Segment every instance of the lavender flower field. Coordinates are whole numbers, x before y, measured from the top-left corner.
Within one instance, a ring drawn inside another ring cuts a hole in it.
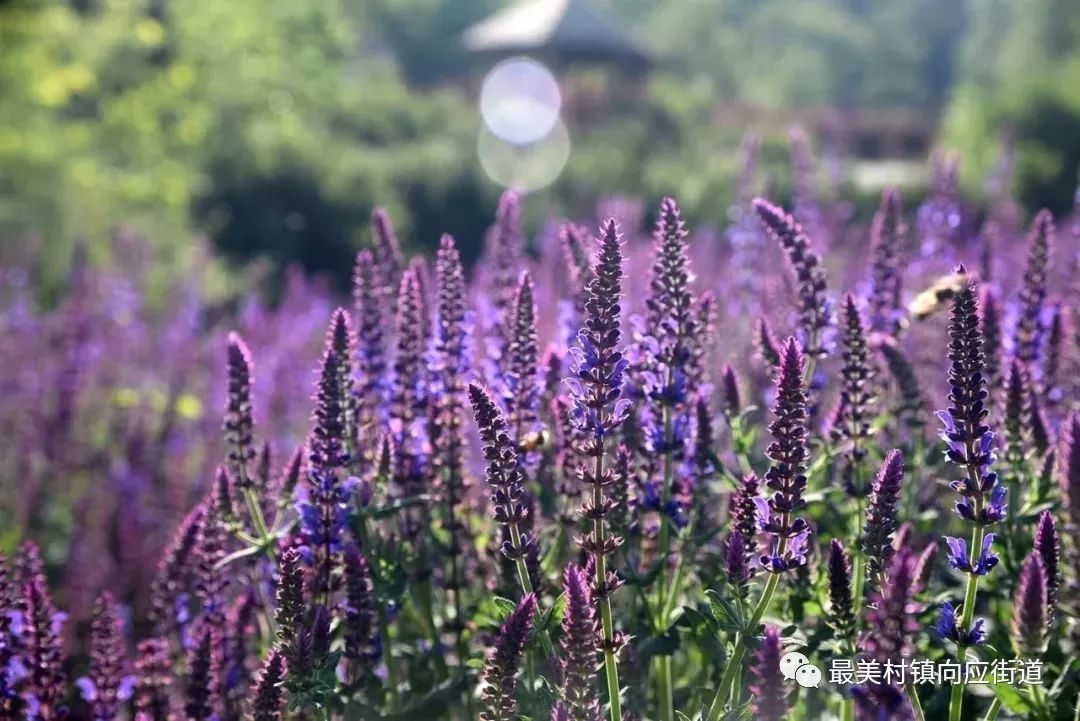
[[[0,715],[2,719],[405,721],[601,721],[1080,719],[1080,194],[1072,216],[1022,215],[1007,197],[981,208],[962,202],[948,164],[938,158],[928,197],[907,204],[890,188],[866,223],[799,184],[790,211],[759,195],[749,155],[727,229],[688,228],[676,198],[648,207],[626,199],[604,203],[594,218],[549,219],[534,236],[524,232],[525,195],[503,193],[478,263],[466,269],[454,237],[444,235],[433,257],[406,257],[387,213],[375,211],[368,245],[356,256],[351,299],[294,272],[275,304],[253,295],[232,306],[209,301],[199,267],[172,280],[164,299],[151,300],[142,283],[156,259],[144,238],[118,232],[109,264],[77,260],[56,303],[40,303],[27,268],[0,268],[0,494]]]

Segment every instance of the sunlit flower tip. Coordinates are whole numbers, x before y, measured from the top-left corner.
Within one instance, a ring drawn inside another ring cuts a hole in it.
[[[562,623],[563,637],[561,642],[562,654],[562,680],[560,690],[570,718],[574,720],[599,720],[599,699],[594,682],[597,660],[597,625],[593,595],[590,586],[590,579],[578,566],[570,564],[564,573],[564,588],[567,600]]]
[[[730,505],[730,523],[734,529],[741,533],[748,545],[752,546],[761,525],[757,503],[760,481],[756,474],[750,473],[743,476]],[[767,515],[768,507],[766,502],[765,510]]]
[[[985,643],[987,636],[984,618],[975,618],[970,630],[964,630],[958,627],[957,609],[950,602],[945,602],[942,606],[940,615],[936,627],[936,631],[941,638],[952,641],[966,647],[976,646]]]
[[[162,639],[149,639],[138,643],[135,673],[136,682],[133,694],[138,721],[167,721],[171,710],[172,661],[168,642]]]
[[[526,641],[531,630],[536,609],[536,600],[533,594],[525,595],[503,624],[496,638],[494,647],[487,659],[483,674],[484,687],[481,693],[483,708],[480,714],[481,721],[513,721],[516,717],[516,695],[517,677]]]
[[[131,695],[134,679],[126,674],[126,663],[124,655],[123,627],[111,596],[105,593],[97,603],[91,630],[91,664],[89,677],[77,682],[84,697],[91,705],[96,719],[113,719]]]
[[[343,609],[345,632],[345,656],[359,668],[365,671],[370,670],[377,658],[378,643],[376,602],[374,594],[374,587],[369,566],[366,559],[355,546],[350,545],[344,554],[345,600]]]
[[[1041,559],[1037,553],[1032,553],[1026,560],[1021,569],[1013,599],[1013,611],[1011,627],[1013,645],[1019,655],[1035,658],[1044,652],[1046,644],[1049,616],[1046,572]]]
[[[768,321],[764,318],[759,318],[755,325],[755,346],[760,356],[770,368],[778,368],[781,363],[781,346]]]
[[[738,378],[734,369],[730,364],[726,364],[722,369],[721,383],[723,402],[723,410],[730,417],[738,416],[741,411],[742,405],[741,393],[739,387]]]
[[[867,510],[862,545],[868,561],[868,569],[870,573],[877,574],[884,571],[893,552],[892,536],[898,525],[897,513],[903,478],[904,459],[900,450],[892,450],[886,456],[872,487],[870,499]]]
[[[1051,617],[1055,614],[1060,580],[1060,567],[1061,545],[1053,513],[1048,510],[1041,513],[1038,519],[1034,541],[1034,547],[1042,561],[1044,567],[1046,578],[1048,607]]]
[[[249,466],[256,457],[253,433],[254,426],[252,401],[253,367],[250,351],[241,337],[235,333],[230,333],[228,337],[227,356],[227,400],[223,428],[228,449],[228,462],[236,473],[242,485],[247,486],[251,481]]]
[[[937,557],[938,543],[930,543],[923,551],[917,559],[914,570],[915,585],[921,589],[926,589],[929,583],[934,570],[934,564]]]
[[[1054,233],[1054,224],[1052,215],[1048,210],[1044,209],[1039,211],[1032,223],[1028,239],[1028,254],[1020,294],[1021,313],[1017,323],[1014,344],[1018,358],[1028,368],[1039,359],[1043,332],[1042,320],[1043,307],[1047,293],[1047,273]]]
[[[283,696],[282,682],[285,676],[285,664],[283,656],[276,650],[271,650],[264,663],[259,677],[254,687],[254,692],[251,703],[253,721],[277,721],[281,719]]]
[[[968,547],[966,541],[962,538],[944,536],[948,549],[948,561],[951,568],[979,576],[984,576],[999,563],[999,558],[990,550],[995,537],[993,533],[987,533],[983,540],[981,552],[973,568],[968,553]]]
[[[740,588],[748,582],[752,575],[752,569],[747,547],[747,541],[739,531],[734,530],[729,535],[725,543],[724,572],[728,581],[733,587]]]
[[[827,569],[829,601],[829,621],[841,636],[845,636],[854,629],[854,618],[852,588],[852,569],[849,557],[842,543],[837,539],[831,539]]]
[[[753,718],[759,721],[780,721],[788,717],[789,712],[788,693],[789,689],[780,670],[780,661],[783,650],[779,627],[767,626],[761,644],[755,655],[751,669],[752,679],[750,691],[753,696]]]
[[[797,222],[780,208],[758,197],[753,202],[753,206],[768,233],[781,245],[795,274],[798,284],[800,326],[807,339],[813,346],[806,349],[807,355],[816,356],[824,353],[820,336],[830,321],[830,311],[826,291],[826,281],[820,257],[810,248],[810,240]]]

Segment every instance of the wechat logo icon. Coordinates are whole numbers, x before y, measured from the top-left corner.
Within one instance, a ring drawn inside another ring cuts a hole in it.
[[[794,680],[803,688],[815,688],[819,686],[822,680],[822,674],[820,669],[810,663],[808,658],[800,652],[791,652],[786,654],[780,659],[779,666],[780,672],[786,680]]]

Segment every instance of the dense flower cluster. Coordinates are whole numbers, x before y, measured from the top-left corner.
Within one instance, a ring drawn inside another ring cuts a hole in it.
[[[761,140],[746,141],[727,234],[688,221],[673,198],[659,203],[650,233],[646,208],[628,198],[604,202],[598,226],[562,220],[534,226],[523,193],[505,192],[477,263],[467,240],[442,236],[431,260],[406,253],[427,238],[399,238],[384,210],[372,215],[371,242],[355,258],[351,306],[338,308],[331,291],[290,271],[278,298],[211,304],[193,272],[144,302],[141,279],[151,273],[118,237],[114,264],[78,264],[54,307],[45,306],[20,269],[0,268],[0,362],[13,371],[0,380],[0,482],[9,501],[0,512],[0,718],[177,721],[511,720],[950,719],[1012,717],[1064,721],[1076,714],[1076,684],[1067,660],[1080,653],[1080,399],[1075,272],[1051,260],[1055,219],[1038,212],[1028,235],[1004,213],[972,209],[960,195],[954,158],[936,156],[931,192],[912,219],[894,189],[886,189],[872,221],[825,202],[807,135],[791,136],[793,212],[755,197]],[[1044,660],[1045,689],[996,685],[994,699],[957,684],[904,684],[891,677],[800,689],[782,674],[780,659],[796,649],[821,669],[836,657],[877,665],[919,657],[961,662],[1007,655]],[[934,397],[945,453],[933,450]],[[775,267],[785,255],[795,277]]]

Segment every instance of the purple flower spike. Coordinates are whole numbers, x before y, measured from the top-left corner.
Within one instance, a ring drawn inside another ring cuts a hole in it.
[[[392,310],[396,307],[394,293],[398,287],[405,265],[404,258],[389,215],[383,208],[375,208],[372,213],[372,222],[374,254],[378,280],[378,284],[385,296],[388,308]]]
[[[827,572],[828,578],[829,608],[828,620],[838,640],[847,641],[852,638],[856,629],[852,593],[852,568],[848,554],[839,540],[833,539],[830,543]]]
[[[53,606],[43,576],[35,574],[24,582],[22,607],[24,615],[21,641],[27,674],[24,690],[24,698],[31,699],[37,710],[32,718],[50,721],[64,717],[63,701],[66,696],[66,679],[59,620],[64,617]]]
[[[1014,343],[1018,360],[1028,369],[1038,360],[1041,345],[1042,327],[1042,310],[1047,292],[1047,271],[1055,229],[1052,214],[1044,209],[1039,212],[1033,221],[1028,240],[1028,257],[1020,297],[1021,313],[1015,336]]]
[[[1043,511],[1040,515],[1037,523],[1034,541],[1034,547],[1042,561],[1046,577],[1048,613],[1051,621],[1055,617],[1058,592],[1061,581],[1060,572],[1060,559],[1061,545],[1053,514],[1049,511]]]
[[[171,717],[171,688],[173,684],[173,663],[170,654],[168,642],[162,639],[150,639],[139,643],[137,651],[136,676],[137,680],[134,691],[136,715],[136,721],[168,721]]]
[[[858,471],[868,452],[867,446],[872,436],[870,425],[872,407],[875,401],[872,391],[874,374],[869,362],[865,328],[854,296],[846,294],[843,302],[844,334],[842,379],[839,422],[836,427],[839,436],[849,444],[845,449],[846,461],[844,470],[845,484],[852,495],[861,496],[866,490],[859,484]]]
[[[227,460],[240,488],[250,488],[253,482],[251,465],[256,457],[253,433],[254,426],[252,400],[252,390],[253,378],[251,354],[241,337],[235,333],[230,333],[228,339],[227,368],[228,382],[227,405],[223,426],[228,450]]]
[[[481,721],[515,721],[517,706],[515,696],[518,674],[526,641],[533,625],[533,618],[536,611],[535,595],[529,594],[524,596],[502,626],[496,639],[494,647],[487,660],[483,674],[484,687],[480,694],[484,709],[480,713]]]
[[[830,321],[828,303],[826,296],[826,281],[821,260],[811,248],[809,239],[799,224],[780,208],[758,197],[753,202],[753,206],[765,228],[772,237],[784,250],[798,282],[800,325],[805,336],[805,354],[812,357],[825,355],[825,350],[822,336]]]
[[[484,457],[487,463],[486,480],[492,490],[493,515],[497,524],[508,526],[515,526],[523,522],[528,516],[528,509],[525,504],[524,477],[506,422],[490,394],[478,384],[472,382],[468,389],[469,398],[473,408],[475,418],[484,446]],[[503,553],[512,560],[524,557],[525,550],[531,542],[523,538],[522,547],[518,548],[504,544]]]
[[[1013,645],[1018,655],[1030,658],[1038,658],[1045,651],[1047,639],[1049,614],[1048,603],[1048,587],[1046,571],[1038,553],[1031,553],[1021,569],[1013,600],[1013,614],[1011,628]]]
[[[350,546],[344,554],[345,596],[343,612],[345,631],[345,656],[351,663],[350,673],[353,681],[361,680],[363,676],[372,670],[378,659],[378,645],[376,604],[372,579],[367,560],[354,546]]]
[[[730,418],[738,416],[742,409],[742,399],[739,387],[738,378],[734,369],[731,365],[727,364],[723,367],[721,375],[721,383],[724,413]]]
[[[997,387],[1001,370],[1003,341],[1002,337],[1001,314],[996,293],[989,287],[984,287],[980,290],[979,299],[979,325],[983,340],[983,348],[985,360],[985,374],[989,387]]]
[[[867,634],[863,637],[861,645],[867,656],[882,663],[888,660],[899,661],[910,654],[912,634],[919,628],[916,619],[917,604],[912,600],[919,589],[915,583],[915,561],[911,553],[906,548],[898,551],[889,562],[885,581],[875,594],[866,614]]]
[[[95,721],[112,721],[117,715],[122,705],[130,695],[130,685],[125,682],[125,669],[123,629],[111,596],[106,594],[98,601],[91,632],[91,665],[89,677],[93,690],[93,698],[90,699]]]
[[[772,536],[772,551],[760,558],[761,564],[772,572],[782,572],[806,563],[805,549],[809,534],[808,525],[804,519],[793,515],[805,505],[803,498],[807,483],[806,473],[808,460],[806,396],[803,383],[803,357],[797,342],[791,337],[785,345],[784,356],[777,382],[777,397],[773,410],[775,417],[769,428],[773,438],[765,453],[773,462],[765,477],[765,485],[773,493],[768,498],[768,515],[760,529]],[[755,503],[763,510],[759,501]]]
[[[507,323],[506,334],[508,345],[504,354],[505,367],[503,380],[505,385],[503,396],[508,424],[520,451],[522,438],[535,430],[537,419],[537,404],[539,396],[539,341],[536,323],[537,313],[532,279],[528,272],[523,272],[517,287]]]
[[[754,337],[755,341],[755,348],[770,370],[779,368],[781,364],[781,346],[773,331],[771,326],[766,318],[759,318],[755,325]]]
[[[285,662],[281,654],[271,649],[264,664],[258,681],[255,686],[251,703],[252,711],[252,721],[280,721],[282,712],[283,696],[281,685],[285,675]]]
[[[870,294],[871,328],[876,331],[891,333],[895,331],[899,320],[902,277],[898,256],[905,240],[906,229],[903,225],[899,192],[892,188],[886,188],[882,193],[879,209],[875,215],[871,232],[872,255],[871,290]]]
[[[596,615],[590,587],[590,580],[584,571],[571,563],[564,572],[564,588],[567,600],[562,623],[562,683],[560,689],[562,700],[569,718],[573,721],[600,721],[600,704],[595,682],[595,674],[598,656]]]
[[[728,582],[738,593],[743,594],[746,586],[753,574],[746,538],[737,530],[730,533],[725,544],[724,564],[723,568],[725,576]]]
[[[862,547],[868,561],[867,570],[870,575],[876,575],[884,572],[893,553],[892,537],[898,526],[897,512],[903,478],[904,459],[900,451],[894,449],[887,454],[873,485],[867,510],[862,543]]]
[[[789,711],[788,693],[789,689],[780,670],[780,661],[782,653],[782,643],[779,627],[769,626],[765,630],[761,645],[754,657],[754,661],[751,671],[753,681],[750,686],[750,691],[753,696],[753,718],[759,721],[780,721],[788,717]]]

